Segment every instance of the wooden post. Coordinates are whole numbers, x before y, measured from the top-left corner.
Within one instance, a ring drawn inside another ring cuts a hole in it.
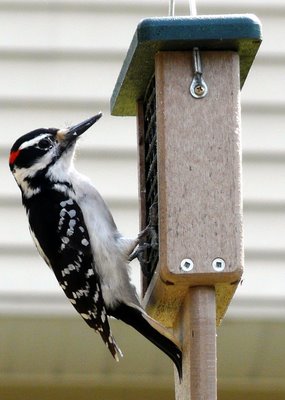
[[[239,277],[242,264],[242,240],[240,180],[239,79],[239,58],[236,52],[202,52],[205,75],[210,91],[206,97],[198,100],[192,97],[189,92],[189,84],[193,76],[192,52],[161,52],[156,55],[155,64],[158,196],[159,202],[159,261],[157,269],[160,278],[153,279],[154,286],[150,285],[145,296],[147,310],[164,324],[172,327],[180,339],[183,351],[183,378],[182,383],[176,376],[176,400],[217,400],[216,343],[216,292],[215,283],[230,280],[234,281]],[[139,100],[137,109],[141,213],[142,228],[146,225],[145,204],[145,189],[144,115],[143,104]],[[220,272],[213,269],[213,260],[220,257],[225,261],[225,268]],[[181,269],[181,261],[189,257],[193,262],[193,269],[186,272]],[[218,321],[226,310],[227,302],[219,298]],[[176,323],[174,323],[171,309],[176,309]],[[180,285],[164,285],[174,280]],[[165,320],[165,313],[170,317],[170,321]],[[227,291],[225,284],[222,292]]]
[[[183,381],[180,383],[176,374],[175,387],[176,400],[217,400],[217,382],[216,359],[216,317],[215,290],[213,287],[202,286],[190,288],[186,296],[176,325],[176,329],[180,336],[183,350]]]
[[[156,80],[158,167],[160,222],[160,254],[159,258],[160,274],[164,280],[171,281],[172,274],[192,275],[192,282],[188,281],[184,288],[185,294],[176,325],[176,330],[181,339],[183,351],[183,380],[181,384],[176,380],[176,400],[217,400],[216,350],[216,314],[215,273],[221,282],[223,274],[236,273],[236,266],[242,266],[242,235],[240,186],[239,71],[239,58],[235,52],[202,52],[204,75],[210,91],[205,98],[197,100],[190,95],[189,87],[193,74],[192,52],[162,52],[157,54],[155,71]],[[225,262],[225,268],[220,273],[214,270],[212,263],[214,259],[221,257]],[[193,269],[186,273],[180,267],[181,260],[188,258],[193,261]]]

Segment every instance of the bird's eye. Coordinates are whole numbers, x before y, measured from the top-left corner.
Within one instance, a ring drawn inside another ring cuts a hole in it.
[[[42,139],[38,142],[37,147],[42,150],[48,150],[52,148],[53,147],[53,143],[51,139],[49,138],[45,138],[43,139]]]

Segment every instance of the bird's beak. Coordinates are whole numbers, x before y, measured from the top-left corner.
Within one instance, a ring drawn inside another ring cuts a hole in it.
[[[59,142],[73,142],[73,140],[75,140],[83,133],[93,125],[97,120],[101,118],[103,112],[99,112],[99,113],[92,117],[88,119],[87,119],[80,123],[68,128],[63,129],[59,129],[56,134],[56,138],[57,138]]]

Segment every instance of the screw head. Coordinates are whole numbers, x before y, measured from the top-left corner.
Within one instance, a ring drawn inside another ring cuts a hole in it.
[[[218,272],[220,272],[224,270],[225,268],[225,261],[221,258],[217,258],[213,260],[212,265],[213,269]]]
[[[195,94],[200,97],[201,96],[203,96],[205,92],[205,87],[201,85],[199,85],[199,84],[195,86],[194,89]]]
[[[191,259],[187,258],[188,259],[183,259],[180,264],[180,269],[185,272],[189,272],[193,269],[194,265],[193,261]]]

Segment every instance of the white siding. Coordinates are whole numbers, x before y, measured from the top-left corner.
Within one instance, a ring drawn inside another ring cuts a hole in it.
[[[35,0],[0,1],[0,116],[1,124],[0,147],[1,180],[0,195],[1,217],[0,244],[0,316],[5,315],[42,313],[72,315],[72,311],[59,291],[57,283],[44,263],[36,254],[29,236],[25,215],[20,203],[20,193],[8,169],[7,159],[10,146],[19,135],[41,126],[61,126],[79,121],[101,110],[105,116],[81,142],[77,160],[78,169],[90,176],[111,207],[118,225],[127,235],[136,235],[138,228],[136,150],[135,119],[109,116],[109,100],[125,54],[140,18],[167,14],[168,2],[155,0],[140,1],[122,0],[99,1],[51,0],[47,2]],[[285,73],[285,5],[284,1],[240,0],[233,2],[224,0],[197,0],[198,13],[254,13],[262,20],[264,41],[242,91],[243,161],[246,267],[244,280],[228,313],[227,321],[250,319],[258,321],[272,318],[284,320],[285,280],[284,272],[285,254],[285,134]],[[177,1],[177,14],[188,12],[185,1]],[[258,336],[263,328],[262,324],[253,327],[257,333],[253,348],[261,345]],[[225,368],[228,372],[225,382],[230,382],[236,370],[234,365]],[[6,352],[13,346],[8,331],[3,333],[8,346]],[[264,377],[264,370],[256,379]],[[271,345],[271,356],[276,355]],[[225,332],[231,332],[225,323]],[[255,366],[263,361],[257,358]]]

